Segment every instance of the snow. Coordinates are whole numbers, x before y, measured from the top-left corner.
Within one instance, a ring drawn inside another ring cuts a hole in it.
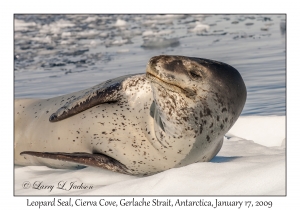
[[[77,170],[54,169],[43,166],[15,166],[15,195],[285,195],[286,166],[285,165],[285,144],[281,143],[285,141],[285,116],[241,116],[225,137],[223,147],[216,157],[209,162],[201,162],[192,164],[184,167],[171,169],[151,176],[143,177],[139,177],[121,174],[98,168],[88,167]],[[65,190],[56,188],[64,183],[64,188],[69,189],[71,182],[75,182],[75,185],[92,186],[92,189],[78,189]],[[54,186],[53,190],[47,189],[42,189],[38,190],[33,188],[35,182],[36,189],[40,182],[42,186]],[[31,182],[31,188],[25,190],[22,184],[25,182]]]
[[[268,147],[275,146],[281,146],[284,142],[286,136],[284,127],[285,127],[285,116],[270,116],[266,117],[256,116],[248,116],[246,117],[240,117],[233,127],[229,130],[227,136],[232,135],[242,137],[249,140],[253,140],[257,143]]]

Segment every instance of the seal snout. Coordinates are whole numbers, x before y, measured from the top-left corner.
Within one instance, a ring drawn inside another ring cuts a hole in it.
[[[183,61],[179,59],[176,59],[170,62],[167,62],[163,64],[163,67],[165,71],[170,72],[183,73],[187,71],[185,65],[184,67]]]
[[[175,77],[174,75],[180,74],[184,74],[187,70],[183,62],[184,58],[185,57],[180,56],[162,55],[158,56],[155,56],[150,59],[148,65],[147,69],[147,73],[151,73],[157,76],[163,77],[161,76],[163,75],[167,77],[170,77],[170,79],[174,79]]]
[[[55,122],[58,121],[57,116],[54,112],[49,118],[50,123],[51,122]]]

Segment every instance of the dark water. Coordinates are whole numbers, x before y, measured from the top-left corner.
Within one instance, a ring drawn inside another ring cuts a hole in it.
[[[161,54],[181,55],[206,58],[220,61],[230,64],[239,70],[246,84],[248,93],[247,102],[241,115],[286,115],[286,52],[285,15],[136,15],[15,15],[15,64],[14,68],[15,76],[15,98],[45,98],[59,95],[90,87],[111,78],[131,73],[145,72],[146,65],[150,57]]]

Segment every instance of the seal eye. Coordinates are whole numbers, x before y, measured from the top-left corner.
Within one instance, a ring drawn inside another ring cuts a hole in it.
[[[196,71],[192,70],[191,72],[190,70],[190,76],[194,79],[198,80],[202,78],[202,76]]]

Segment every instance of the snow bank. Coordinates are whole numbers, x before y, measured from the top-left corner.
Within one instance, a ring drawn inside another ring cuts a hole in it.
[[[286,132],[285,125],[285,116],[241,116],[230,130],[226,136],[232,136],[230,135],[241,137],[248,140],[252,140],[256,143],[266,146],[281,146],[285,141]]]

